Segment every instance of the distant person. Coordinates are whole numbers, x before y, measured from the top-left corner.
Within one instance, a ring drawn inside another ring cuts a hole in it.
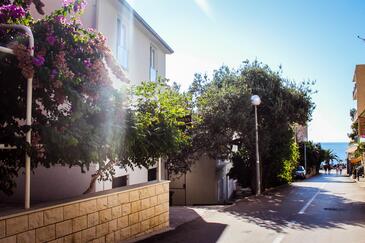
[[[325,174],[327,174],[328,170],[328,166],[326,165],[324,165]]]
[[[339,173],[339,166],[337,165],[335,165],[336,173],[336,177]]]
[[[342,175],[343,165],[341,164],[340,163],[339,168],[340,175]]]

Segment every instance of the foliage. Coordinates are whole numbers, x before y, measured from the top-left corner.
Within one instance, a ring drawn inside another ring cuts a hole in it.
[[[232,155],[232,165],[233,165],[229,173],[229,176],[236,179],[240,186],[245,187],[243,188],[251,187],[254,182],[255,176],[255,172],[256,171],[252,170],[251,162],[249,158],[249,154],[247,150],[242,150],[242,149]]]
[[[292,182],[294,178],[293,176],[294,172],[298,165],[298,161],[300,156],[298,144],[295,142],[293,140],[290,149],[290,158],[285,160],[284,159],[283,166],[281,173],[278,176],[282,183],[287,183]]]
[[[191,163],[194,158],[192,155],[192,140],[191,131],[192,125],[186,122],[186,118],[191,117],[191,99],[189,95],[180,92],[177,86],[169,86],[166,80],[160,80],[157,82],[143,82],[139,85],[131,88],[127,107],[124,122],[120,121],[120,125],[124,123],[125,131],[119,150],[118,159],[110,159],[100,166],[98,170],[93,176],[89,187],[84,193],[90,192],[97,179],[108,180],[114,175],[116,166],[123,168],[130,167],[148,167],[153,165],[157,162],[158,158],[163,158],[168,170],[176,173],[185,172],[189,169]]]
[[[361,156],[365,153],[365,143],[363,142],[361,142],[356,145],[358,145],[356,150],[355,151],[353,155],[354,158],[357,158]]]
[[[323,156],[323,160],[326,164],[330,164],[330,162],[337,161],[339,161],[338,155],[334,154],[333,150],[329,149],[327,150],[323,150],[322,154]]]
[[[306,147],[307,172],[307,173],[311,173],[308,171],[312,168],[315,168],[317,173],[319,172],[321,162],[326,161],[324,160],[329,159],[324,156],[331,154],[329,152],[328,154],[324,148],[323,150],[320,143],[315,143],[311,141],[307,141],[309,142],[301,142],[299,145],[300,158],[299,159],[299,164],[303,166],[305,165],[304,158],[304,143]]]
[[[192,125],[189,123],[192,114],[191,105],[191,99],[189,95],[180,92],[177,86],[170,87],[164,79],[157,82],[144,82],[140,85],[135,87],[132,92],[134,94],[131,103],[131,118],[130,122],[135,125],[130,130],[127,136],[127,147],[125,148],[129,154],[128,159],[138,165],[153,165],[159,157],[165,158],[170,170],[177,171],[186,171],[185,155],[187,156],[186,150],[191,149],[192,142],[190,130]]]
[[[230,171],[230,176],[247,185],[248,180],[242,178],[254,174],[255,166],[255,157],[254,110],[250,102],[251,94],[258,94],[262,99],[262,104],[258,107],[259,139],[262,170],[263,188],[284,183],[279,176],[283,172],[284,162],[292,158],[292,143],[293,133],[291,125],[295,123],[303,125],[310,119],[314,106],[309,95],[313,92],[310,88],[310,82],[303,83],[298,85],[283,78],[280,72],[274,72],[267,66],[256,61],[252,63],[247,62],[241,67],[236,70],[232,70],[224,66],[215,72],[211,81],[201,75],[197,75],[190,89],[194,100],[197,112],[201,118],[201,122],[198,127],[198,144],[214,158],[233,158],[234,168]],[[234,144],[239,145],[239,153],[234,154],[231,149]],[[255,188],[254,180],[250,177],[250,187]]]
[[[350,143],[356,143],[358,140],[358,122],[356,119],[355,121],[356,109],[354,108],[350,110],[350,116],[352,121],[351,128],[351,133],[348,134],[348,136],[350,139]]]

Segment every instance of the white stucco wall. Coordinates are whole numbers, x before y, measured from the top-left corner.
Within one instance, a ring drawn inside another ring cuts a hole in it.
[[[80,167],[73,167],[71,168],[59,165],[57,165],[47,168],[41,166],[34,170],[34,173],[31,174],[31,202],[40,202],[51,201],[74,197],[82,194],[88,188],[91,178],[91,176],[94,170],[93,168],[85,173],[81,173]],[[17,186],[12,196],[10,197],[0,193],[0,202],[22,202],[24,199],[24,175],[22,170],[19,174],[20,175],[16,180]]]
[[[231,162],[229,160],[220,162],[221,166],[216,167],[219,162],[207,156],[201,156],[193,165],[190,172],[185,175],[174,175],[171,177],[170,190],[174,192],[172,199],[173,205],[188,205],[211,204],[218,204],[223,202],[229,200],[235,188],[235,181],[229,178],[227,175],[232,166]],[[185,189],[183,188],[185,183]]]

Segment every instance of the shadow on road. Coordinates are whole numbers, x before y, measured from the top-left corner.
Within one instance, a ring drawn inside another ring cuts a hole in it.
[[[157,235],[152,237],[145,240],[139,241],[140,243],[161,242],[161,237],[163,238],[163,242],[167,242],[171,243],[176,242],[197,242],[196,239],[200,238],[204,238],[204,243],[212,243],[217,242],[223,232],[228,225],[217,223],[211,223],[204,221],[201,217],[189,223],[178,226],[175,230],[167,232],[162,235]],[[180,238],[176,236],[177,232],[182,232],[183,236],[183,240],[180,233]]]
[[[306,182],[306,185],[296,185],[278,189],[265,194],[259,197],[253,197],[242,200],[234,206],[224,210],[224,212],[232,214],[238,219],[261,226],[265,228],[274,230],[278,232],[282,232],[284,228],[301,229],[326,228],[341,228],[345,225],[350,225],[365,226],[365,201],[360,201],[352,200],[348,193],[337,193],[322,188],[321,192],[311,204],[305,214],[298,214],[298,211],[309,201],[312,196],[318,192],[318,187],[308,186],[308,182],[320,183],[325,182],[329,184],[336,183],[341,183],[344,185],[354,182],[346,181],[342,178],[331,175],[318,177]],[[348,197],[342,197],[344,194]],[[365,195],[363,194],[363,198],[365,199]]]

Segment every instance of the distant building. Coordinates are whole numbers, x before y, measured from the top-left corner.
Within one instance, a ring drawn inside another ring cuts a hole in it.
[[[308,126],[306,125],[302,126],[304,125],[295,125],[294,128],[294,130],[296,142],[304,142],[308,141]]]
[[[358,124],[358,139],[357,143],[364,142],[365,140],[365,64],[356,65],[354,74],[353,78],[354,86],[353,95],[353,99],[356,100],[356,113],[353,122]],[[355,156],[355,152],[357,148],[356,144],[350,146],[347,150],[348,155],[349,169],[353,164],[364,163],[364,155],[357,157]]]
[[[355,71],[353,79],[354,85],[353,95],[353,99],[356,100],[356,107],[357,111],[354,120],[354,122],[358,122],[358,130],[359,140],[364,140],[365,138],[365,64],[360,64],[362,65],[356,65]]]

